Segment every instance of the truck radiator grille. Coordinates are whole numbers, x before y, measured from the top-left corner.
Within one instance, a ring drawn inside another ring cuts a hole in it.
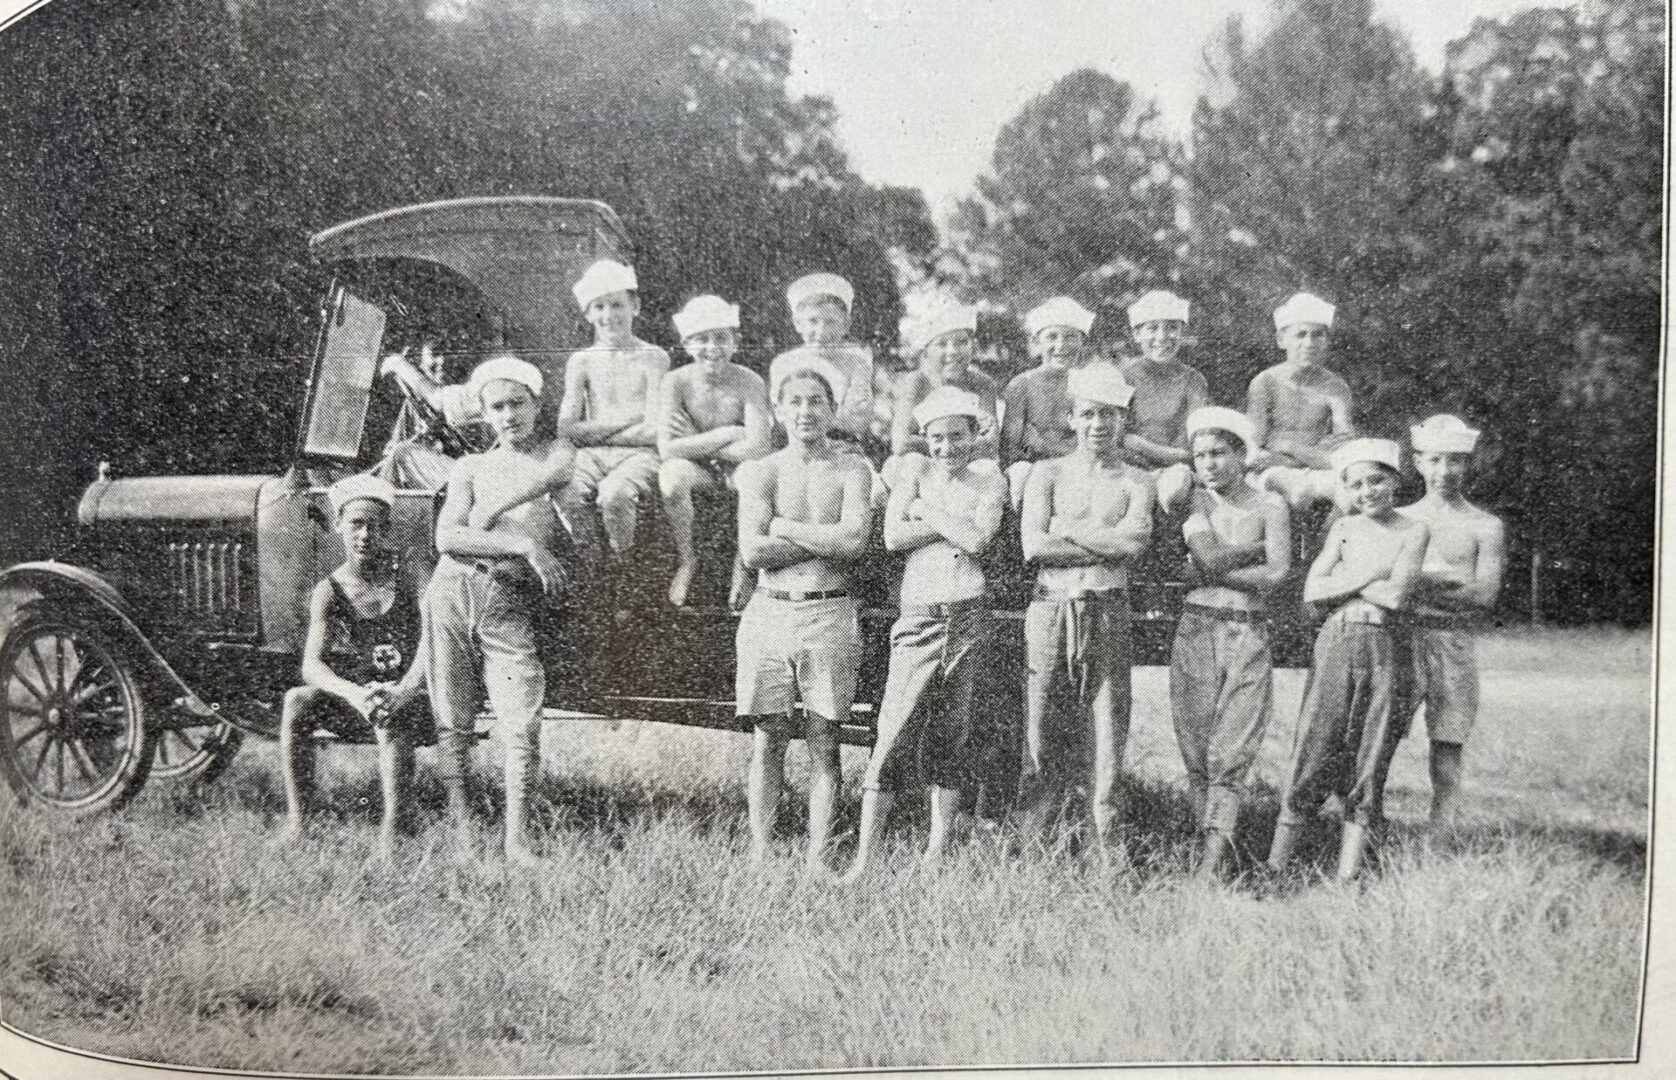
[[[244,572],[245,544],[238,540],[170,541],[168,548],[168,567],[170,588],[178,612],[203,618],[215,626],[222,627],[238,622],[241,614],[241,599],[246,593]]]

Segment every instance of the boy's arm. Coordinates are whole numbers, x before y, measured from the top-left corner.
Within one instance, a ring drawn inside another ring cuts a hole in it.
[[[893,414],[890,441],[890,453],[898,456],[913,450],[924,452],[926,448],[922,437],[916,440],[912,415],[913,408],[922,400],[926,392],[925,381],[919,372],[912,372],[900,384]]]
[[[839,522],[822,524],[792,521],[784,518],[773,518],[769,525],[769,536],[789,541],[818,557],[840,560],[849,560],[859,557],[865,550],[871,531],[871,472],[861,460],[846,454],[842,511]]]
[[[770,451],[772,442],[772,418],[765,385],[759,376],[751,371],[749,381],[750,389],[743,399],[744,418],[743,435],[721,449],[716,456],[722,460],[739,463],[764,456]]]
[[[1503,582],[1506,553],[1505,528],[1499,518],[1490,517],[1478,531],[1478,548],[1473,581],[1454,594],[1461,601],[1487,610],[1495,607]]]
[[[1263,507],[1264,524],[1263,559],[1259,565],[1231,569],[1223,577],[1230,585],[1252,592],[1265,593],[1279,586],[1292,571],[1292,550],[1290,512],[1284,499],[1266,492]]]
[[[770,468],[758,462],[746,462],[741,465],[735,474],[739,497],[738,526],[738,549],[743,565],[751,569],[778,569],[809,560],[811,554],[791,542],[769,536],[769,526],[773,519],[773,494],[774,476]]]
[[[1190,464],[1192,459],[1188,451],[1151,440],[1138,434],[1126,433],[1123,442],[1124,448],[1130,452],[1130,456],[1138,458],[1143,466],[1162,466],[1181,463]]]
[[[1329,401],[1334,435],[1345,437],[1354,436],[1355,430],[1351,414],[1352,406],[1351,392],[1346,382],[1329,394]]]
[[[438,516],[436,532],[438,550],[444,554],[466,557],[522,558],[527,562],[548,594],[556,593],[565,583],[566,575],[563,566],[551,552],[536,543],[530,536],[513,529],[493,530],[472,525],[470,519],[473,503],[473,475],[481,457],[469,456],[457,461],[451,471],[443,507]]]
[[[1116,525],[1106,525],[1091,521],[1066,523],[1061,534],[1071,541],[1104,559],[1123,558],[1137,558],[1145,552],[1151,540],[1154,496],[1151,480],[1143,476],[1129,479],[1130,496],[1124,515]]]
[[[524,484],[510,489],[497,500],[484,499],[475,503],[467,521],[475,528],[485,530],[492,529],[499,517],[511,510],[547,493],[555,491],[569,482],[574,472],[575,450],[563,437],[555,437],[550,443],[547,457],[541,469]]]
[[[644,380],[645,396],[639,418],[608,438],[608,444],[619,446],[643,446],[655,448],[658,443],[659,400],[662,380],[670,371],[670,358],[661,348],[641,362],[646,368]]]
[[[1400,609],[1406,605],[1421,577],[1425,553],[1429,542],[1429,530],[1425,524],[1411,518],[1413,524],[1405,533],[1397,557],[1389,574],[1364,586],[1360,593],[1363,598],[1382,607],[1393,610]]]
[[[1023,376],[1019,375],[1010,380],[1003,393],[1002,423],[1000,433],[1000,459],[1004,468],[1015,462],[1028,459],[1027,448],[1024,442],[1027,419],[1027,396]]]
[[[556,420],[558,434],[577,445],[598,445],[629,425],[625,421],[583,420],[587,389],[587,359],[579,354],[572,356],[566,366],[564,394]]]
[[[364,716],[370,716],[388,694],[380,688],[376,694],[372,688],[363,687],[336,674],[325,662],[327,610],[332,596],[332,587],[329,581],[321,580],[313,591],[310,602],[310,617],[304,643],[301,673],[305,683],[339,699]]]
[[[1196,565],[1206,577],[1212,580],[1220,580],[1231,571],[1251,566],[1264,558],[1266,547],[1264,543],[1235,544],[1222,542],[1216,535],[1203,506],[1196,506],[1183,525],[1183,537]]]
[[[1031,471],[1026,484],[1020,524],[1021,545],[1026,562],[1052,567],[1090,565],[1100,561],[1093,553],[1061,536],[1050,534],[1049,528],[1053,521],[1054,485],[1058,466],[1050,461],[1038,463]]]
[[[443,406],[438,393],[442,387],[423,373],[407,356],[404,350],[384,357],[380,365],[380,374],[391,376],[438,411],[442,412]]]
[[[1330,526],[1321,551],[1314,560],[1306,577],[1303,593],[1303,601],[1313,604],[1327,604],[1353,596],[1365,585],[1366,581],[1341,581],[1337,571],[1342,562],[1342,549],[1344,538],[1344,523],[1341,519]]]
[[[912,506],[918,498],[919,473],[901,482],[892,492],[887,505],[883,531],[885,545],[891,552],[907,552],[940,540],[942,535],[924,519],[912,517]]]
[[[982,487],[968,513],[951,512],[937,503],[920,502],[922,521],[930,526],[939,536],[968,555],[976,557],[988,548],[998,531],[1008,499],[1007,484],[1001,473],[988,473],[981,476]]]

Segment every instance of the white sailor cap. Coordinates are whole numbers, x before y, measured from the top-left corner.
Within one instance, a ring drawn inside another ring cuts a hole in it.
[[[1249,418],[1240,411],[1220,406],[1204,406],[1191,411],[1186,422],[1186,430],[1190,446],[1194,437],[1201,432],[1217,432],[1229,435],[1238,440],[1247,458],[1256,451],[1254,430]]]
[[[1144,294],[1128,307],[1127,314],[1131,328],[1136,328],[1150,322],[1161,321],[1178,321],[1186,324],[1189,320],[1190,302],[1166,290],[1153,290]]]
[[[1095,319],[1095,314],[1067,296],[1056,296],[1032,308],[1025,316],[1025,325],[1028,337],[1033,338],[1042,330],[1056,326],[1070,328],[1087,335]]]
[[[1101,360],[1072,370],[1067,376],[1067,393],[1072,401],[1087,400],[1127,409],[1135,390],[1123,377],[1115,365]]]
[[[848,383],[839,369],[829,361],[815,353],[795,354],[777,370],[770,368],[770,400],[778,404],[781,389],[785,382],[799,375],[813,374],[824,380],[831,392],[834,406],[843,401]]]
[[[544,380],[541,371],[533,365],[510,353],[502,353],[485,360],[474,368],[467,380],[467,392],[473,400],[479,399],[484,388],[492,381],[510,381],[525,386],[535,398],[540,399]]]
[[[633,268],[610,259],[602,259],[592,264],[573,287],[573,293],[580,307],[586,309],[590,303],[603,296],[617,292],[638,290],[637,277]]]
[[[1382,438],[1364,437],[1350,440],[1331,453],[1331,463],[1334,471],[1340,478],[1351,465],[1364,462],[1382,464],[1400,475],[1401,469],[1401,450],[1394,441]]]
[[[949,416],[968,416],[979,424],[991,414],[984,407],[980,398],[973,392],[949,385],[944,385],[931,390],[912,411],[913,421],[923,432],[932,421]]]
[[[334,517],[340,517],[344,509],[349,503],[359,500],[370,500],[382,503],[388,508],[394,505],[395,489],[387,480],[369,473],[359,473],[337,481],[328,488],[327,495]]]
[[[703,295],[691,298],[681,310],[673,315],[672,320],[682,340],[707,331],[727,328],[736,329],[740,326],[740,310],[738,305],[730,303],[715,295]]]
[[[900,326],[901,337],[911,355],[917,355],[937,339],[952,332],[963,330],[976,334],[977,328],[977,308],[967,305],[950,302],[937,305],[917,316],[907,316],[902,319]]]
[[[853,307],[854,289],[846,279],[839,275],[827,272],[817,272],[800,277],[789,285],[786,292],[788,304],[794,313],[805,302],[816,297],[829,296],[841,302],[847,311]]]
[[[1470,427],[1458,417],[1448,414],[1439,414],[1428,418],[1420,424],[1410,428],[1411,443],[1416,453],[1473,453],[1482,432]]]
[[[1311,293],[1300,291],[1274,310],[1273,316],[1275,327],[1277,331],[1296,324],[1314,324],[1329,327],[1333,326],[1336,308],[1333,304]]]

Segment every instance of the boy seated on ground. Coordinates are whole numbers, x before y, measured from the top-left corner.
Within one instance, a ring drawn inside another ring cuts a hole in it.
[[[1134,390],[1124,442],[1125,459],[1153,474],[1160,513],[1173,515],[1182,509],[1193,486],[1192,455],[1187,441],[1186,420],[1193,411],[1209,403],[1208,382],[1203,374],[1178,358],[1190,311],[1190,302],[1167,291],[1153,290],[1140,297],[1127,310],[1130,326],[1141,354],[1120,364],[1121,373]]]
[[[638,282],[632,267],[602,259],[590,266],[572,290],[595,335],[592,345],[576,352],[567,363],[564,389],[557,420],[558,434],[577,448],[574,477],[563,491],[561,509],[572,535],[592,562],[597,553],[590,511],[596,510],[612,556],[621,561],[632,551],[640,499],[656,488],[659,469],[657,393],[672,361],[663,349],[638,338],[632,328],[639,311]]]
[[[1015,376],[1004,389],[999,454],[1006,469],[1012,506],[1015,512],[1021,509],[1028,476],[1034,462],[1070,454],[1076,441],[1068,420],[1072,408],[1066,389],[1067,373],[1086,362],[1086,339],[1096,316],[1068,297],[1057,296],[1033,308],[1024,319],[1031,350],[1038,356],[1038,366]]]
[[[991,467],[999,449],[995,418],[998,386],[987,374],[971,366],[976,347],[977,309],[961,304],[944,304],[921,318],[903,320],[902,339],[917,365],[897,382],[891,436],[891,456],[880,470],[887,488],[893,490],[904,479],[919,472],[928,463],[926,439],[915,415],[915,408],[934,390],[945,385],[975,394],[985,410],[972,453]]]
[[[760,375],[732,361],[738,346],[739,308],[714,295],[694,297],[673,319],[684,347],[694,361],[665,375],[660,391],[659,484],[679,561],[668,591],[670,604],[684,606],[700,564],[694,533],[694,493],[732,490],[737,465],[769,453],[772,421],[766,387]],[[736,560],[729,604],[739,604],[744,581],[743,565]]]
[[[1339,797],[1344,821],[1336,875],[1343,881],[1354,876],[1383,817],[1383,793],[1392,758],[1411,717],[1412,687],[1408,632],[1399,619],[1419,581],[1430,535],[1424,523],[1396,512],[1393,503],[1400,479],[1400,449],[1390,440],[1361,437],[1336,449],[1332,460],[1346,490],[1351,512],[1330,525],[1322,550],[1310,568],[1303,593],[1305,602],[1331,611],[1319,630],[1292,744],[1290,767],[1269,858],[1269,867],[1279,872],[1290,860],[1304,827],[1316,817],[1329,794]]]
[[[1466,487],[1480,433],[1453,415],[1437,415],[1410,429],[1416,468],[1425,484],[1425,496],[1399,512],[1426,524],[1430,535],[1411,619],[1416,703],[1423,706],[1429,738],[1432,793],[1430,819],[1432,826],[1452,825],[1461,776],[1464,744],[1475,723],[1479,697],[1479,677],[1475,642],[1477,626],[1495,604],[1500,592],[1505,561],[1505,531],[1500,519],[1474,505],[1466,498]]]
[[[1267,616],[1269,594],[1287,578],[1292,562],[1289,513],[1283,500],[1271,492],[1260,492],[1246,480],[1246,465],[1252,441],[1248,417],[1235,410],[1206,405],[1186,418],[1198,485],[1192,494],[1182,533],[1192,557],[1189,566],[1190,591],[1185,595],[1171,650],[1170,683],[1171,712],[1193,802],[1195,821],[1203,839],[1200,873],[1207,878],[1217,878],[1230,851],[1249,776],[1269,723],[1272,707],[1272,667]]]
[[[346,560],[313,590],[302,660],[303,685],[288,691],[283,702],[280,740],[288,813],[282,840],[295,840],[305,833],[314,792],[316,730],[327,729],[349,742],[377,742],[382,808],[379,850],[389,856],[408,809],[415,746],[434,743],[435,728],[425,695],[424,666],[415,660],[423,639],[418,599],[404,589],[389,542],[395,488],[379,477],[360,473],[334,484],[327,492]]]
[[[883,529],[887,549],[905,553],[899,615],[892,628],[889,670],[879,712],[878,733],[863,784],[859,847],[846,881],[864,875],[882,836],[895,794],[912,785],[922,766],[931,783],[932,824],[925,857],[931,862],[943,855],[979,743],[973,700],[978,677],[988,663],[986,582],[980,559],[999,530],[1007,501],[1006,483],[998,470],[972,468],[981,424],[992,417],[988,406],[970,391],[947,385],[933,389],[916,407],[916,422],[928,444],[929,457],[893,487]]]
[[[783,785],[785,755],[791,737],[802,733],[810,761],[809,831],[806,870],[824,869],[841,777],[837,727],[849,719],[861,653],[860,627],[848,566],[863,554],[872,531],[871,474],[861,456],[836,449],[826,436],[839,395],[833,385],[841,376],[819,357],[806,357],[803,366],[784,373],[776,389],[777,417],[788,433],[789,446],[744,465],[736,474],[740,496],[738,549],[746,567],[758,571],[759,582],[738,623],[735,711],[755,725],[747,793],[754,860],[767,857]],[[795,717],[801,704],[804,722],[800,732]]]
[[[1311,293],[1298,293],[1273,312],[1277,344],[1286,354],[1286,360],[1259,373],[1250,383],[1247,410],[1259,448],[1250,468],[1259,473],[1259,486],[1280,494],[1296,512],[1319,502],[1340,501],[1344,491],[1330,461],[1333,450],[1354,436],[1351,389],[1344,379],[1323,365],[1329,354],[1336,307]]]
[[[831,425],[830,436],[841,449],[846,444],[860,448],[872,458],[888,431],[874,411],[874,362],[870,350],[848,338],[855,291],[849,282],[839,275],[822,272],[803,276],[789,285],[786,295],[802,344],[775,357],[770,363],[768,383],[771,397],[787,373],[806,366],[808,359],[817,358],[835,369],[840,385],[833,388],[841,395]]]

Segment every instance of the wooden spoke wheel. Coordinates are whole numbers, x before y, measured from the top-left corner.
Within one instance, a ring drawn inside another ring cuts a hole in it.
[[[150,771],[151,778],[177,782],[186,781],[208,782],[220,774],[231,762],[242,744],[244,734],[227,721],[214,724],[180,728],[162,728],[154,735],[155,749]]]
[[[131,661],[107,633],[92,625],[49,614],[24,616],[15,623],[0,650],[0,770],[20,801],[70,813],[115,809],[133,797],[143,785],[153,760],[152,732],[147,732],[145,698]]]

